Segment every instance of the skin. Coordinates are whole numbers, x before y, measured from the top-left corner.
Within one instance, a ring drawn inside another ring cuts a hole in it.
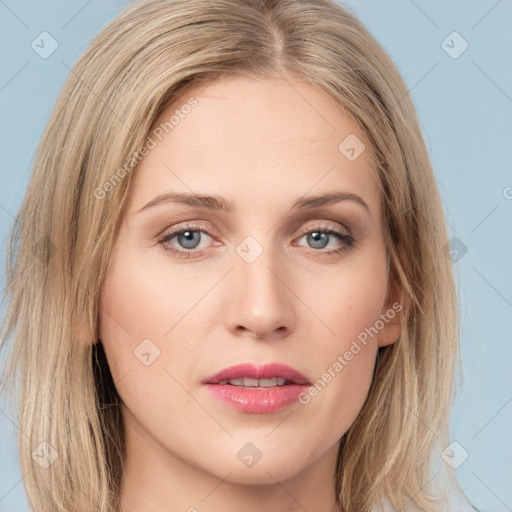
[[[296,78],[254,79],[236,77],[192,87],[164,111],[156,127],[193,96],[199,103],[146,155],[135,170],[127,208],[123,214],[115,250],[101,290],[99,332],[119,395],[126,431],[126,463],[121,496],[121,512],[213,511],[234,512],[321,510],[336,511],[334,475],[339,439],[355,420],[367,397],[378,348],[395,342],[400,334],[399,314],[385,324],[306,406],[297,402],[273,414],[245,414],[214,399],[200,381],[232,364],[281,362],[295,368],[315,383],[360,334],[398,301],[398,292],[388,279],[381,198],[369,143],[355,121],[321,92]],[[169,202],[142,209],[149,202],[164,192],[214,194],[233,202],[238,211],[231,213]],[[297,198],[343,190],[361,196],[370,211],[352,199],[304,211],[290,209]],[[367,147],[358,158],[351,162],[337,148],[349,134],[355,134]],[[133,354],[142,341],[148,338],[160,349],[160,355],[147,367]],[[254,262],[248,264],[235,250],[250,235],[264,250]],[[347,230],[357,239],[352,247],[332,234],[317,241],[303,233],[333,228]],[[249,441],[263,454],[255,465],[247,468],[236,454]],[[172,229],[185,227],[186,221],[194,225],[197,248],[182,236],[160,242]],[[165,250],[164,246],[195,254],[180,256]],[[336,255],[327,252],[341,247],[346,248]]]

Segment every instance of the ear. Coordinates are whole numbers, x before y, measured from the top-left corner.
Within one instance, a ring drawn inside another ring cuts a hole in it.
[[[390,345],[397,341],[399,339],[401,332],[401,320],[404,312],[403,295],[403,288],[397,280],[394,279],[389,281],[387,296],[380,317],[385,326],[379,331],[377,338],[379,347]]]

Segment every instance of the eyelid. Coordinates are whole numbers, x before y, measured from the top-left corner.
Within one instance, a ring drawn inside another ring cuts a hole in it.
[[[206,221],[200,220],[194,220],[190,221],[184,221],[175,225],[170,228],[165,228],[157,237],[166,236],[188,230],[200,231],[204,231],[208,234],[212,231],[217,231],[212,224]]]
[[[307,253],[314,257],[332,257],[352,247],[357,241],[358,237],[354,236],[350,229],[340,223],[326,220],[321,221],[315,220],[313,225],[308,224],[299,231],[300,236],[293,238],[295,239],[300,238],[317,230],[326,234],[337,236],[339,240],[343,245],[337,249],[325,250],[317,250],[309,248],[304,248]],[[199,258],[207,248],[193,249],[189,250],[173,248],[172,246],[166,247],[166,242],[178,234],[188,231],[194,231],[203,233],[212,238],[214,238],[209,234],[210,228],[210,223],[205,223],[201,221],[186,221],[175,226],[171,230],[166,232],[158,238],[158,243],[164,250],[169,252],[180,258]],[[213,246],[224,244],[215,240]]]
[[[334,231],[344,235],[350,235],[351,231],[346,227],[337,222],[329,221],[320,221],[311,221],[315,224],[306,224],[306,226],[299,231],[302,235],[310,233],[313,230],[317,228],[323,230],[327,229],[331,229]]]
[[[174,226],[167,232],[167,229],[163,230],[159,237],[163,236],[165,237],[188,230],[203,231],[210,236],[210,231],[216,231],[212,224],[206,221],[200,220],[195,221],[184,221]],[[327,228],[344,235],[351,235],[351,230],[339,222],[326,220],[314,220],[312,221],[306,222],[305,226],[299,229],[299,234],[304,235],[309,233],[316,228],[323,230]]]

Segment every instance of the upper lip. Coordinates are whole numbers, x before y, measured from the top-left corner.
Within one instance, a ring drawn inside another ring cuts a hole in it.
[[[202,384],[217,384],[221,381],[245,377],[249,378],[260,379],[283,378],[296,384],[311,384],[308,378],[298,371],[288,366],[278,363],[274,363],[257,366],[250,363],[240,364],[228,367],[209,377],[203,379]]]

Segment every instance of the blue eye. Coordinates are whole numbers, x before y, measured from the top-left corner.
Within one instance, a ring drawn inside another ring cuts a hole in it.
[[[180,244],[184,244],[183,247],[187,249],[196,249],[197,245],[201,238],[201,233],[205,233],[202,231],[188,230],[186,231],[182,231],[175,234],[172,238],[176,237]]]
[[[313,256],[328,256],[337,254],[352,247],[355,242],[354,236],[348,232],[339,231],[326,226],[318,225],[310,228],[301,232],[301,238],[306,237],[307,241],[311,245],[306,251]],[[205,235],[211,238],[204,226],[190,224],[166,234],[158,241],[164,249],[176,255],[180,258],[194,258],[203,255],[203,248],[197,248]],[[339,247],[328,250],[323,250],[333,238],[342,244]],[[175,239],[180,248],[169,244]]]
[[[199,226],[186,226],[185,228],[166,234],[159,242],[163,247],[164,249],[184,258],[197,257],[202,254],[202,250],[197,248],[204,235],[209,236],[205,230],[196,228]],[[169,244],[174,238],[183,249],[178,249]]]
[[[334,229],[319,225],[314,227],[314,229],[310,228],[302,232],[303,237],[305,236],[308,243],[312,244],[313,250],[309,249],[308,252],[315,256],[335,255],[353,246],[355,242],[354,236],[349,233],[345,233]],[[339,241],[343,242],[342,246],[330,250],[324,251],[318,250],[326,247],[333,237]]]

